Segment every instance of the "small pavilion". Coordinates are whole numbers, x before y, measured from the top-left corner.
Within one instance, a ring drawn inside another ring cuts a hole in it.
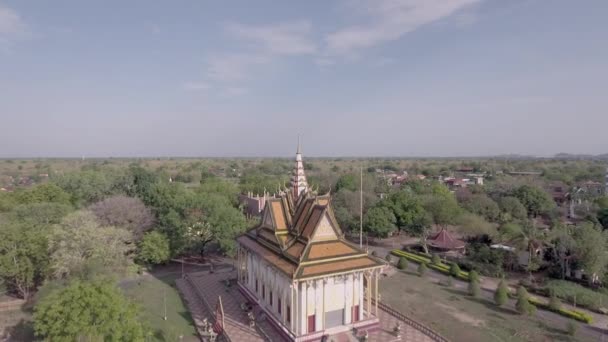
[[[449,233],[447,229],[442,228],[438,233],[431,237],[427,239],[427,245],[431,248],[435,250],[445,252],[454,251],[463,252],[466,246],[465,242],[459,239],[455,238]]]

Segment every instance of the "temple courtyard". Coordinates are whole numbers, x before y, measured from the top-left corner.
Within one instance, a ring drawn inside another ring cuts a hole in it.
[[[246,307],[250,303],[245,296],[241,293],[236,284],[237,271],[227,270],[222,270],[212,273],[207,271],[187,273],[184,278],[176,280],[177,286],[190,311],[197,329],[202,336],[207,335],[204,331],[205,318],[209,324],[215,323],[216,307],[220,295],[224,312],[224,329],[228,339],[217,338],[219,340],[246,342],[269,341],[286,341],[283,336],[269,320],[264,318],[265,314],[260,308],[253,306],[252,311],[255,318],[255,325],[251,326]],[[410,341],[414,342],[423,341],[434,341],[431,337],[427,335],[420,329],[415,328],[405,317],[397,318],[400,314],[380,304],[379,314],[380,325],[368,330],[348,331],[324,337],[326,341],[342,342],[363,340],[367,333],[367,341]],[[393,331],[398,324],[400,333]],[[206,341],[206,336],[200,338]]]

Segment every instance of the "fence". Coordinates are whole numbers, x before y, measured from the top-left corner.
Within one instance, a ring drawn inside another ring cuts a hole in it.
[[[422,332],[434,341],[439,342],[449,342],[449,340],[439,334],[430,328],[406,316],[400,312],[392,308],[386,304],[378,300],[378,307],[393,316],[403,321],[407,324]],[[372,301],[375,305],[375,299],[372,299]]]

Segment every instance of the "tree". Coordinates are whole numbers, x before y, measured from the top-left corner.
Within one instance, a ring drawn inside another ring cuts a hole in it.
[[[65,217],[62,222],[54,227],[49,238],[49,252],[51,256],[51,267],[53,274],[56,278],[65,278],[71,274],[83,271],[89,263],[95,263],[110,271],[122,270],[128,263],[127,256],[132,249],[128,242],[132,240],[131,234],[126,230],[113,227],[104,227],[99,225],[91,212],[85,211],[77,211]]]
[[[111,226],[124,228],[131,232],[136,240],[140,240],[144,233],[154,225],[155,219],[154,214],[150,211],[140,199],[121,195],[111,197],[107,198],[90,206],[89,209],[96,217],[98,222],[103,226]]]
[[[515,197],[507,196],[500,199],[498,203],[502,214],[502,222],[509,222],[513,220],[524,220],[528,215],[526,207]]]
[[[387,200],[381,203],[391,209],[396,218],[396,222],[399,229],[403,229],[415,236],[421,236],[431,223],[427,221],[427,215],[419,199],[413,194],[411,192],[402,190],[394,193],[389,196]]]
[[[398,268],[402,270],[407,269],[408,265],[408,260],[404,257],[400,257],[398,265]]]
[[[352,191],[357,191],[359,188],[359,179],[353,174],[346,174],[341,176],[338,180],[336,184],[336,191],[341,191],[339,190],[344,189]]]
[[[594,281],[594,277],[599,276],[605,273],[608,265],[608,254],[606,253],[607,241],[606,232],[599,229],[590,224],[584,224],[576,228],[574,232],[575,248],[574,253],[579,264],[584,271],[588,278],[590,283]]]
[[[500,210],[498,204],[493,200],[489,197],[483,194],[474,194],[469,198],[462,203],[462,206],[471,213],[479,215],[490,221],[495,221],[499,218]]]
[[[535,309],[534,305],[530,304],[529,300],[529,296],[527,291],[524,286],[520,286],[517,291],[517,295],[516,310],[521,314],[526,314],[530,315],[534,313]]]
[[[377,206],[372,208],[365,214],[364,221],[364,229],[374,235],[382,238],[387,237],[394,231],[396,230],[396,219],[394,215],[390,209],[386,207],[382,206]]]
[[[603,227],[604,229],[608,229],[608,208],[603,208],[598,211],[597,218],[599,222]]]
[[[34,320],[34,327],[37,336],[45,340],[58,341],[82,341],[86,340],[129,341],[144,341],[144,330],[139,320],[137,308],[125,298],[117,288],[108,282],[75,282],[65,288],[55,291],[39,302],[35,307]]]
[[[16,192],[14,195],[15,199],[18,204],[47,203],[70,204],[70,195],[54,184],[50,183],[36,185],[32,188]]]
[[[549,240],[549,236],[544,232],[537,228],[533,221],[524,221],[522,225],[511,223],[503,225],[500,230],[502,238],[514,243],[519,249],[528,251],[528,263],[527,270],[530,272],[535,271],[540,266],[537,257],[536,249],[543,249]]]
[[[526,208],[529,215],[531,215],[535,217],[540,214],[546,214],[556,206],[555,203],[547,193],[543,190],[539,188],[527,185],[523,185],[516,190],[513,194]]]
[[[494,300],[495,302],[498,306],[502,306],[507,303],[508,299],[508,289],[506,284],[504,280],[501,280],[495,292],[494,296]]]
[[[482,217],[478,215],[470,213],[464,213],[457,218],[457,223],[459,227],[459,232],[465,235],[470,236],[474,236],[487,235],[491,237],[495,236],[497,233],[496,229],[494,225],[488,222]]]
[[[114,172],[106,172],[89,170],[87,171],[75,172],[62,175],[52,179],[58,186],[71,195],[71,199],[73,204],[78,207],[84,206],[101,200],[106,197],[120,191],[117,185],[119,182],[121,175]]]
[[[558,311],[560,308],[561,310],[561,302],[558,297],[557,297],[553,291],[551,291],[549,302],[549,308],[553,311]]]
[[[168,239],[164,234],[154,231],[145,234],[139,245],[138,260],[147,264],[159,264],[164,263],[170,259],[170,248]]]
[[[423,276],[425,275],[427,271],[427,267],[426,262],[422,262],[421,264],[420,262],[418,269],[417,268],[418,275],[422,277]]]
[[[469,295],[475,298],[478,298],[480,295],[480,287],[479,280],[472,279],[468,284],[468,291]]]
[[[43,281],[48,269],[47,241],[45,232],[37,227],[31,227],[10,222],[6,224],[2,224],[0,231],[0,278],[5,284],[8,290],[18,295],[19,297],[27,299],[32,291]]]
[[[458,277],[461,271],[459,265],[456,263],[451,263],[450,268],[450,275],[456,278],[457,277]]]

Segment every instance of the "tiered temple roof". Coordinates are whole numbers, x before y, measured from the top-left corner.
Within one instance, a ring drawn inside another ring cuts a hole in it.
[[[335,217],[331,204],[331,199],[329,195],[317,195],[311,192],[305,180],[291,183],[291,189],[281,192],[276,196],[267,200],[260,225],[249,230],[236,239],[242,246],[251,250],[292,279],[303,279],[314,278],[331,274],[337,274],[373,268],[382,267],[384,263],[371,257],[363,250],[347,241]],[[298,147],[294,176],[303,175],[301,155]],[[299,190],[302,185],[303,189]]]

